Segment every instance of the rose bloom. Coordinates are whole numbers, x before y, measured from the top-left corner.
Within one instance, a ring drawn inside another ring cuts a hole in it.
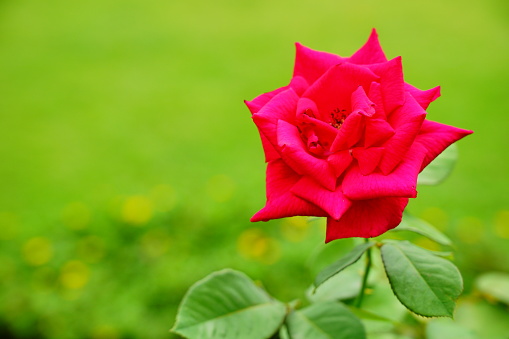
[[[440,95],[439,87],[426,90],[420,90],[404,82],[400,56],[388,61],[381,47],[374,29],[366,44],[349,58],[310,49],[297,43],[294,71],[290,84],[259,96],[246,103],[259,130],[267,163],[266,182],[267,199],[266,206],[253,216],[251,221],[261,221],[297,215],[327,217],[326,242],[345,237],[375,237],[397,226],[409,199],[417,196],[416,185],[418,174],[436,157],[451,144],[472,132],[425,119],[427,106]]]

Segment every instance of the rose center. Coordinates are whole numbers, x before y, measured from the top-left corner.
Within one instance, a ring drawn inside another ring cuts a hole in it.
[[[329,124],[334,127],[338,129],[340,129],[345,120],[347,116],[347,112],[346,109],[342,109],[336,108],[330,113],[330,120]]]

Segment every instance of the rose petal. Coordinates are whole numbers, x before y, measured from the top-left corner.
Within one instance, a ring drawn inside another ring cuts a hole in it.
[[[309,176],[314,179],[323,186],[331,191],[335,190],[336,182],[336,178],[332,169],[326,160],[316,158],[308,153],[296,126],[290,124],[280,119],[277,126],[277,134],[278,144],[283,160],[295,171],[301,175]]]
[[[432,101],[436,100],[440,95],[440,86],[436,87],[426,90],[421,90],[413,86],[406,83],[405,84],[405,90],[410,93],[423,108],[426,109]]]
[[[294,89],[289,88],[275,95],[259,112],[252,115],[252,119],[258,128],[260,133],[264,135],[269,142],[277,149],[277,137],[276,133],[277,123],[280,119],[292,122],[295,122],[295,114],[297,106],[298,97],[293,90]],[[266,150],[266,152],[270,152],[270,150]]]
[[[359,141],[362,135],[363,129],[363,115],[359,113],[352,113],[347,117],[339,130],[337,135],[331,147],[331,152],[336,152],[350,149],[352,147]]]
[[[322,121],[306,115],[303,115],[300,117],[299,128],[303,129],[310,128],[315,132],[322,146],[329,149],[331,145],[335,139],[338,132],[338,130],[330,125]]]
[[[426,154],[421,167],[421,171],[423,169],[444,150],[450,145],[455,142],[468,135],[474,132],[470,130],[466,130],[443,124],[428,120],[424,120],[421,130],[415,141],[417,143],[423,146]]]
[[[380,83],[376,82],[372,82],[370,85],[369,91],[368,92],[368,96],[373,103],[375,104],[374,109],[375,107],[375,115],[372,117],[375,118],[382,119],[386,119],[386,113],[384,108],[382,92],[381,91],[381,87]]]
[[[325,216],[328,214],[315,205],[294,195],[290,191],[294,184],[299,181],[301,177],[281,160],[276,160],[267,164],[267,178],[266,182],[267,198],[266,206],[254,215],[250,221],[262,221],[299,215],[306,216]]]
[[[324,188],[313,180],[307,177],[303,177],[292,187],[291,191],[293,194],[310,202],[324,210],[331,217],[336,220],[340,218],[346,210],[350,207],[351,203],[343,194],[339,188],[335,191],[330,191]]]
[[[293,89],[298,96],[301,96],[309,86],[309,84],[303,77],[299,76],[293,76],[291,80],[288,86],[288,87]]]
[[[279,153],[270,142],[265,135],[261,132],[259,132],[261,138],[263,150],[264,150],[265,162],[269,162],[280,158],[281,157]]]
[[[296,43],[296,56],[293,77],[300,76],[307,80],[310,85],[321,76],[331,67],[337,64],[343,63],[346,59],[334,54],[314,50],[304,46],[299,43]]]
[[[383,155],[384,151],[384,147],[372,147],[370,148],[354,148],[352,154],[353,152],[353,157],[357,159],[360,172],[364,177],[372,173],[377,167]]]
[[[369,67],[374,73],[380,77],[381,90],[383,97],[383,102],[386,112],[390,112],[405,103],[405,92],[401,58],[400,56],[383,63],[371,65]]]
[[[375,114],[375,107],[374,109],[375,104],[369,99],[365,92],[363,87],[359,87],[352,93],[351,97],[352,107],[352,112],[358,112],[366,116],[370,117]]]
[[[379,166],[383,174],[388,174],[394,170],[404,156],[405,156],[420,130],[422,123],[426,117],[426,112],[409,93],[407,93],[405,104],[393,112],[389,117],[389,122],[396,132],[383,146],[385,147],[385,153]]]
[[[364,147],[378,146],[382,144],[394,135],[395,133],[394,129],[385,120],[379,119],[366,119],[366,125],[364,139]]]
[[[356,64],[371,64],[383,62],[388,61],[381,47],[376,30],[372,28],[372,31],[368,40],[361,48],[348,59],[348,62]]]
[[[300,97],[297,104],[297,109],[296,114],[298,118],[302,115],[306,115],[315,118],[319,116],[318,111],[318,109],[315,103],[311,99],[307,98],[304,98]]]
[[[349,149],[344,151],[341,151],[333,154],[328,157],[327,160],[331,165],[333,168],[335,176],[339,178],[344,171],[349,167],[352,162],[353,158]]]
[[[401,221],[403,211],[408,202],[408,198],[381,198],[376,199],[357,201],[353,201],[351,206],[342,216],[337,222],[331,218],[327,218],[326,243],[336,239],[352,237],[359,237],[366,238],[378,236],[391,229],[397,226]]]
[[[332,122],[331,113],[338,109],[342,111],[351,112],[351,95],[360,85],[367,89],[374,80],[379,78],[367,68],[347,63],[343,63],[332,67],[321,77],[315,82],[304,92],[303,97],[309,98],[315,102],[320,114],[320,119],[327,122]]]
[[[417,176],[420,171],[422,162],[424,158],[424,151],[421,145],[415,143],[400,164],[394,171],[387,175],[377,172],[372,173],[369,175],[364,175],[358,165],[352,166],[346,173],[342,182],[342,188],[343,192],[349,199],[360,200],[371,199],[385,197],[400,197],[415,198],[417,194],[416,188]]]

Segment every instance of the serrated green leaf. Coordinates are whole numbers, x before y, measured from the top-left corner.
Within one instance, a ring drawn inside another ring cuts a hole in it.
[[[360,339],[366,338],[365,330],[360,320],[343,305],[336,302],[325,302],[311,305],[301,310],[295,311],[289,314],[286,321],[290,334],[291,339],[349,339],[353,338]]]
[[[324,282],[340,272],[347,267],[355,263],[364,253],[367,250],[377,243],[372,242],[368,242],[357,246],[344,256],[337,261],[323,269],[317,276],[314,283],[316,288],[317,287],[324,283]]]
[[[427,185],[434,185],[438,184],[444,180],[451,172],[458,158],[458,150],[456,145],[452,144],[447,148],[437,157],[419,174],[417,182],[418,184]]]
[[[489,300],[496,300],[504,303],[509,305],[509,274],[502,272],[490,272],[480,275],[476,280],[476,286],[479,291]]]
[[[360,262],[358,262],[348,267],[339,274],[336,275],[327,280],[317,288],[311,286],[306,293],[308,300],[314,303],[321,302],[342,300],[354,298],[359,294],[362,283],[362,277],[358,271]]]
[[[172,331],[188,338],[195,339],[236,339],[240,338],[251,339],[262,339],[267,338],[277,331],[284,319],[286,312],[286,308],[284,304],[271,298],[267,293],[257,286],[243,273],[227,269],[213,273],[194,284],[186,294],[179,308],[176,323]]]
[[[414,313],[427,317],[442,316],[452,317],[456,301],[463,289],[463,284],[460,272],[451,262],[435,255],[406,241],[386,241],[381,248],[383,263],[393,291],[402,304]]]
[[[442,245],[448,246],[452,246],[452,242],[448,237],[431,225],[425,221],[421,219],[407,213],[403,214],[402,222],[392,231],[410,231],[424,236]]]

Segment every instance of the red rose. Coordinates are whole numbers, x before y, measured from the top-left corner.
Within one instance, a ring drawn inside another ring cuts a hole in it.
[[[349,58],[310,49],[297,43],[293,77],[289,85],[261,95],[246,103],[259,130],[267,164],[267,205],[252,217],[251,221],[261,221],[298,215],[327,217],[326,242],[345,237],[375,237],[398,225],[409,198],[416,198],[417,176],[432,160],[451,144],[472,132],[424,119],[428,105],[440,95],[438,86],[424,92],[404,82],[400,57],[387,61],[374,29],[366,44]]]

